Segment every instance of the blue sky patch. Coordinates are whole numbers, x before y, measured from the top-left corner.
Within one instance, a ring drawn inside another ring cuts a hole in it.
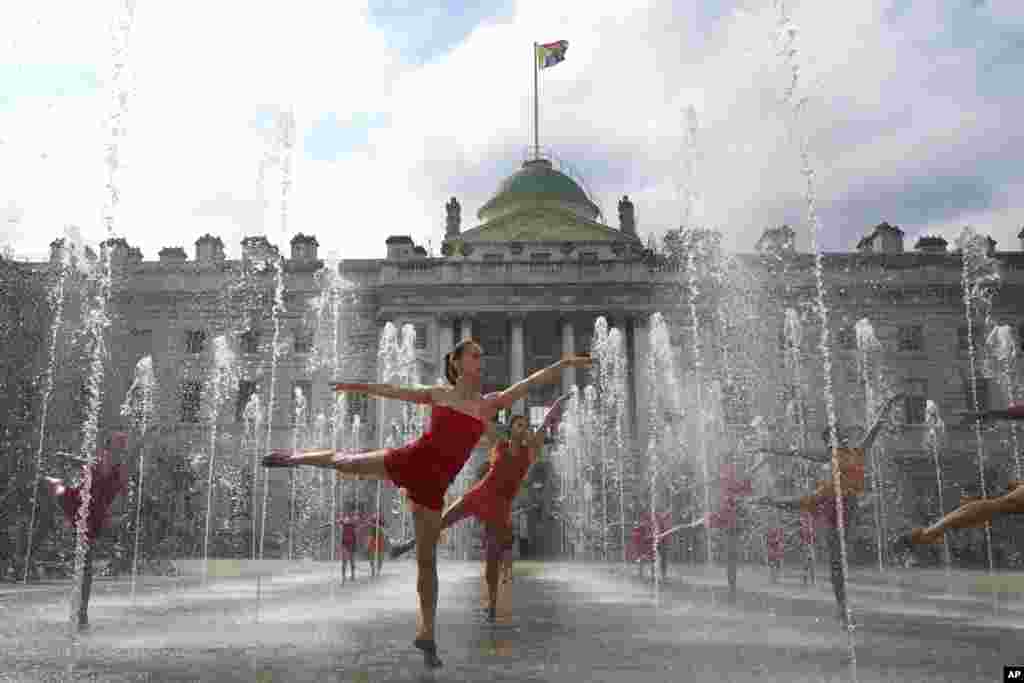
[[[514,9],[513,0],[493,0],[485,3],[469,2],[465,0],[434,0],[427,2],[384,0],[369,0],[369,18],[375,27],[388,35],[389,41],[409,64],[420,65],[434,61],[448,52],[464,40],[479,25],[489,20],[498,20],[511,17]]]
[[[304,141],[304,148],[307,156],[316,161],[336,161],[348,155],[355,149],[367,144],[369,129],[387,126],[391,117],[381,112],[358,112],[347,120],[340,120],[335,112],[331,112],[313,124]]]

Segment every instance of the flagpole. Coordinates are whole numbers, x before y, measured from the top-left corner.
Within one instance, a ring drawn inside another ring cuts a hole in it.
[[[539,119],[538,98],[538,58],[537,49],[538,45],[535,41],[533,44],[533,55],[532,59],[534,68],[534,140],[535,158],[539,158],[539,140],[538,123]]]

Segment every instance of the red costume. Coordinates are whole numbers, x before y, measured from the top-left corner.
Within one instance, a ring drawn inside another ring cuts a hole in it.
[[[478,482],[464,495],[462,504],[465,514],[474,516],[481,520],[495,525],[510,526],[513,501],[529,469],[531,463],[528,450],[517,444],[510,452],[507,443],[503,441],[495,447],[495,459],[494,463],[483,479]]]
[[[416,503],[440,512],[444,504],[444,493],[463,467],[485,430],[485,423],[476,417],[445,406],[434,405],[432,409],[429,427],[418,439],[411,443],[391,450],[385,465],[389,476],[396,486],[407,489],[409,498]]]
[[[109,510],[116,497],[127,488],[128,474],[126,465],[110,466],[110,451],[99,450],[97,462],[89,466],[92,472],[91,492],[86,534],[88,542],[92,543],[109,522],[110,518]],[[62,490],[58,489],[58,495],[67,523],[73,527],[77,527],[78,513],[82,500],[81,485],[72,487],[64,486],[61,482]]]

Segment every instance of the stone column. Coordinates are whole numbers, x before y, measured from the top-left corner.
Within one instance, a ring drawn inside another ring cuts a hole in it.
[[[461,319],[461,330],[460,341],[472,338],[472,318],[464,315]]]
[[[511,385],[525,378],[524,349],[524,328],[525,314],[519,313],[512,313],[509,317],[511,327],[510,352],[509,361],[510,375],[509,380]],[[513,406],[512,414],[525,414],[525,399],[519,399]]]
[[[575,347],[574,326],[572,320],[566,316],[561,319],[562,349],[562,355],[575,353]],[[562,394],[569,392],[571,387],[576,383],[576,368],[563,368],[561,375]]]
[[[445,364],[445,356],[454,348],[454,317],[449,314],[441,314],[436,318],[438,347],[437,354],[437,370],[435,380],[440,377],[444,382]]]
[[[647,377],[647,363],[649,340],[647,318],[641,315],[631,316],[629,323],[632,339],[632,354],[630,360],[632,375],[632,420],[634,425],[635,443],[641,448],[646,447],[648,426],[647,416],[648,402],[647,394],[649,381]]]

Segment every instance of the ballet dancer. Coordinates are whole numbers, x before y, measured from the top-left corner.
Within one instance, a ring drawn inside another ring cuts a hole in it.
[[[547,412],[541,426],[531,434],[526,416],[518,415],[511,418],[509,439],[499,441],[490,452],[490,466],[482,478],[464,495],[455,501],[442,515],[442,528],[446,529],[469,517],[475,517],[483,522],[485,527],[484,545],[486,562],[485,575],[488,587],[488,619],[494,621],[500,570],[504,568],[507,576],[511,576],[512,516],[512,503],[531,466],[536,460],[546,434],[560,418],[562,404],[568,398],[567,394],[558,398]],[[417,545],[415,538],[392,548],[391,558],[397,558]]]
[[[884,425],[892,405],[901,394],[896,394],[889,397],[880,409],[864,437],[856,447],[849,447],[847,435],[836,426],[836,446],[829,458],[828,453],[768,451],[776,455],[793,455],[818,462],[830,462],[832,475],[829,479],[819,480],[814,493],[806,496],[781,498],[764,497],[755,502],[795,512],[808,513],[824,518],[829,531],[827,541],[829,547],[832,585],[837,604],[837,618],[846,625],[846,592],[842,566],[840,532],[848,540],[854,514],[859,509],[855,499],[864,494],[864,456],[873,446]],[[832,449],[831,429],[826,428],[821,435],[827,448]],[[838,469],[840,483],[839,496],[837,500],[834,478]],[[840,529],[838,505],[842,506],[843,523]]]
[[[87,468],[91,470],[90,500],[85,535],[85,554],[81,587],[78,606],[77,627],[80,632],[88,629],[88,608],[92,585],[95,542],[102,531],[110,526],[113,520],[110,514],[110,509],[116,497],[127,489],[128,473],[126,464],[113,464],[112,451],[127,449],[127,435],[117,431],[108,438],[104,447],[97,450],[97,458],[92,464],[82,463],[82,482],[85,477]],[[47,476],[45,480],[50,493],[61,505],[66,522],[72,529],[77,529],[79,513],[82,503],[82,485],[67,486],[62,479]]]
[[[510,408],[517,401],[526,397],[531,386],[556,380],[563,368],[587,368],[593,363],[589,355],[565,355],[561,360],[507,388],[494,397],[482,397],[480,368],[483,349],[477,342],[467,339],[458,343],[445,359],[445,377],[450,386],[420,387],[347,382],[335,384],[335,391],[359,393],[432,406],[429,428],[416,440],[402,447],[381,449],[353,455],[340,454],[333,450],[310,450],[299,452],[276,449],[262,459],[265,467],[288,467],[306,465],[333,468],[345,474],[392,481],[398,487],[407,489],[413,510],[416,539],[420,620],[413,646],[423,651],[425,664],[430,668],[442,666],[436,650],[435,625],[438,580],[437,575],[436,547],[441,529],[441,517],[445,491],[460,471],[499,410]]]

